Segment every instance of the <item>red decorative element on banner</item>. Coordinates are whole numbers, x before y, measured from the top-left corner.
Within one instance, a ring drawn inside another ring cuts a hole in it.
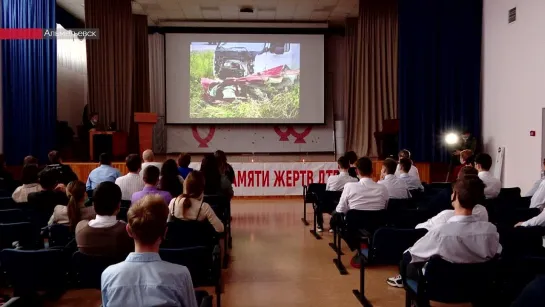
[[[209,131],[206,137],[204,138],[201,137],[197,129],[197,126],[192,126],[192,133],[194,138],[199,144],[198,148],[209,148],[208,143],[212,140],[215,133],[215,126],[211,126],[209,127]]]
[[[296,138],[294,143],[306,143],[305,138],[305,137],[309,135],[312,129],[312,128],[313,127],[309,126],[302,132],[301,133],[297,132],[293,126],[287,126],[287,127],[286,131],[281,130],[279,126],[274,126],[274,130],[280,137],[279,141],[289,141],[289,136],[292,135]]]

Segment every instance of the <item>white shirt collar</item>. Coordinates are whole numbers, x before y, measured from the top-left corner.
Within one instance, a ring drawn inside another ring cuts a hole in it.
[[[385,176],[384,179],[385,180],[390,180],[395,178],[395,175],[391,174],[389,174]]]
[[[348,173],[345,171],[339,170],[339,176],[348,176]]]
[[[373,179],[366,177],[362,178],[360,180],[361,183],[369,182],[373,182],[374,183]]]
[[[409,177],[409,174],[407,173],[402,173],[398,176],[401,178],[404,178]]]
[[[117,217],[115,216],[105,216],[99,215],[97,214],[94,220],[99,223],[110,224],[110,223],[114,223],[114,225],[117,221]]]
[[[461,215],[455,215],[448,219],[447,223],[458,222],[463,222],[467,223],[468,222],[472,222],[477,221],[473,215],[467,215],[469,216]]]
[[[26,188],[33,188],[39,186],[39,183],[31,183],[29,184],[23,184],[23,187]]]
[[[478,175],[488,175],[489,173],[489,171],[482,171],[478,172]]]

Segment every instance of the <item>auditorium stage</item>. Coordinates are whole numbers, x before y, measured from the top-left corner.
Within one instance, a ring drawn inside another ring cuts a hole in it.
[[[235,171],[236,177],[234,188],[236,196],[295,196],[302,195],[302,186],[311,183],[324,183],[328,177],[337,171],[337,164],[333,155],[322,155],[272,156],[241,155],[237,156],[229,156],[229,161]],[[86,181],[89,174],[99,164],[90,162],[70,162],[66,164],[71,166],[74,171],[82,181]],[[414,163],[419,170],[421,181],[430,182],[430,163]],[[382,162],[374,159],[373,163],[374,173],[374,179],[379,180]],[[127,169],[124,162],[113,162],[112,166],[118,168],[122,174],[127,174]],[[190,167],[198,169],[200,162],[192,162]],[[203,157],[196,155],[192,157],[192,161],[200,161]],[[167,157],[162,157],[157,161],[164,161]],[[167,158],[176,158],[174,155]]]

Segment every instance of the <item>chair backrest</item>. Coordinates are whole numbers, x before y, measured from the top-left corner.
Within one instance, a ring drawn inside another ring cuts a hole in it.
[[[403,210],[414,209],[415,205],[414,201],[411,199],[390,199],[388,200],[387,209],[389,211],[394,211]]]
[[[101,289],[101,273],[109,266],[120,262],[124,259],[116,259],[108,257],[89,255],[77,251],[72,256],[72,272],[73,278],[78,288],[82,288]]]
[[[427,229],[399,229],[388,227],[384,227],[378,229],[374,234],[371,248],[370,259],[373,263],[390,264],[398,264],[402,257],[404,251],[412,246],[418,240],[427,233]]]
[[[203,201],[207,203],[211,206],[214,211],[214,212],[222,221],[225,224],[227,220],[230,206],[230,199],[227,197],[220,195],[205,195]]]
[[[174,249],[166,248],[161,248],[159,252],[162,260],[173,263],[182,265],[187,267],[191,275],[193,282],[193,286],[196,287],[212,285],[215,280],[212,280],[218,276],[213,274],[217,274],[217,269],[221,270],[221,268],[214,268],[214,263],[212,255],[212,250],[205,246],[193,246],[195,247],[179,248]]]
[[[432,182],[426,186],[426,190],[439,189],[451,189],[452,187],[452,183],[448,182]]]
[[[346,214],[346,218],[345,218],[347,230],[350,231],[357,231],[360,229],[364,229],[372,235],[378,229],[386,225],[386,220],[387,214],[386,210],[367,211],[361,210],[349,210]]]
[[[428,262],[426,266],[424,281],[425,280],[424,290],[426,298],[430,300],[445,303],[481,302],[485,298],[489,297],[491,284],[493,283],[498,261],[495,259],[482,263],[466,264],[456,264],[447,261],[438,256],[433,256]]]
[[[74,234],[70,230],[69,226],[60,224],[54,224],[49,227],[49,247],[65,247],[70,241],[74,239]]]
[[[326,189],[326,184],[324,183],[312,183],[310,184],[309,184],[306,190],[305,198],[305,202],[308,203],[314,202],[316,201],[315,196],[315,194],[318,194],[323,193]]]
[[[521,189],[518,187],[514,187],[512,188],[501,188],[499,193],[498,198],[505,200],[515,201],[521,198]]]
[[[17,205],[10,195],[6,197],[0,197],[0,209],[9,209],[16,208]]]
[[[32,248],[36,247],[36,244],[39,239],[39,230],[36,226],[29,222],[20,222],[18,223],[0,223],[0,249],[9,248],[13,248],[13,242],[18,241],[20,246],[22,246],[25,248]]]
[[[164,240],[161,246],[165,248],[182,248],[198,246],[207,246],[211,248],[218,243],[219,238],[219,234],[215,231],[213,227],[207,220],[203,221],[183,220],[176,220],[168,223],[168,229]]]
[[[41,290],[63,289],[65,284],[69,261],[66,256],[62,251],[54,249],[46,250],[25,250],[5,249],[0,252],[0,261],[10,283],[14,287],[14,296],[22,296],[31,295],[35,292]]]
[[[327,191],[323,191],[316,194],[316,201],[317,203],[328,204],[338,204],[341,196],[342,195],[342,191]]]
[[[22,210],[18,209],[6,209],[4,210],[0,210],[0,223],[11,223],[24,222],[29,221],[27,214]]]
[[[543,256],[545,251],[543,247],[543,236],[545,236],[545,227],[513,227],[511,225],[504,228],[499,228],[498,231],[500,235],[500,243],[502,246],[502,258],[507,259],[519,258],[526,256]]]
[[[129,208],[130,208],[131,204],[131,200],[121,200],[120,205],[120,207]]]
[[[117,215],[117,219],[120,220],[127,222],[127,215],[129,208],[127,207],[120,207],[120,209]]]

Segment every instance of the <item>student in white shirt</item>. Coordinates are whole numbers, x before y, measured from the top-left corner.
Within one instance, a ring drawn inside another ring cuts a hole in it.
[[[486,199],[490,199],[495,198],[499,195],[501,188],[501,181],[493,176],[489,171],[492,165],[492,160],[491,156],[485,153],[480,153],[482,154],[477,155],[475,159],[475,168],[479,171],[478,175],[485,185],[485,191],[484,191]]]
[[[142,163],[139,155],[135,154],[131,154],[126,157],[126,165],[130,173],[116,179],[115,183],[120,187],[122,194],[122,200],[129,200],[130,202],[133,193],[138,192],[142,190],[145,184],[142,178],[140,177],[139,172]]]
[[[541,226],[541,227],[545,226],[545,210],[542,210],[540,214],[526,221],[517,223],[515,226],[516,227],[526,227]]]
[[[383,185],[387,188],[389,195],[389,199],[406,199],[410,197],[410,195],[407,183],[402,179],[398,178],[394,175],[397,166],[397,162],[390,158],[386,158],[383,162],[381,173],[381,180],[377,182]]]
[[[405,181],[407,185],[409,190],[418,190],[423,191],[424,189],[420,180],[419,177],[409,176],[409,172],[412,166],[412,162],[411,160],[406,158],[402,158],[399,162],[400,168],[400,172],[399,179]]]
[[[143,177],[143,171],[144,171],[146,167],[151,165],[155,166],[160,170],[162,167],[162,163],[158,162],[155,162],[154,152],[150,149],[148,149],[143,152],[142,157],[142,158],[144,162],[141,166],[141,170],[139,174],[142,179]]]
[[[344,157],[348,158],[349,163],[348,174],[353,177],[357,179],[357,173],[355,165],[358,159],[358,155],[353,151],[349,151],[344,154]]]
[[[39,170],[37,165],[33,164],[28,164],[23,167],[22,177],[22,181],[23,185],[16,188],[12,195],[13,200],[17,203],[26,203],[28,200],[28,195],[31,193],[38,192],[42,190],[42,188],[38,181],[38,176]]]
[[[346,183],[354,182],[358,182],[358,179],[353,177],[348,174],[348,170],[350,167],[349,159],[345,156],[341,156],[337,161],[338,163],[339,175],[334,175],[329,177],[326,184],[326,191],[342,191]],[[336,207],[329,207],[325,208],[321,206],[316,206],[317,224],[317,232],[323,232],[323,212],[331,213]]]
[[[545,158],[543,161],[541,174],[541,178],[535,182],[531,189],[527,192],[526,197],[530,197],[534,195],[537,191],[541,184],[544,180],[545,176]]]
[[[383,185],[377,183],[371,178],[373,173],[372,162],[368,157],[362,157],[356,163],[357,171],[360,178],[359,182],[349,183],[346,184],[342,193],[339,203],[336,208],[336,212],[345,213],[349,210],[368,210],[373,211],[385,209],[389,198],[387,188]]]
[[[472,214],[473,209],[484,196],[484,184],[477,176],[468,175],[461,179],[457,180],[453,188],[452,201],[455,213],[446,223],[433,228],[423,237],[414,244],[404,255],[400,268],[400,274],[406,274],[406,268],[409,263],[416,263],[423,264],[433,256],[438,255],[447,261],[454,263],[479,263],[488,261],[501,252],[502,248],[499,242],[499,235],[495,226],[489,222],[479,221]],[[392,278],[388,278],[387,283],[394,287],[403,287],[402,279],[400,275]]]
[[[443,210],[438,214],[425,222],[416,225],[415,229],[425,229],[429,230],[439,225],[445,224],[450,218],[454,216],[456,210]],[[479,221],[488,221],[488,214],[487,209],[483,206],[478,204],[473,208],[472,215]],[[459,170],[457,179],[463,179],[466,175],[470,175],[477,176],[478,172],[474,167],[470,166],[465,166]]]
[[[402,149],[398,154],[398,160],[404,159],[411,159],[411,155],[409,151],[406,149]],[[417,177],[420,182],[420,180],[419,173],[417,168],[411,162],[411,167],[409,171],[408,172],[409,176]],[[401,174],[401,166],[399,165],[398,164],[395,173],[395,174],[398,178]]]

